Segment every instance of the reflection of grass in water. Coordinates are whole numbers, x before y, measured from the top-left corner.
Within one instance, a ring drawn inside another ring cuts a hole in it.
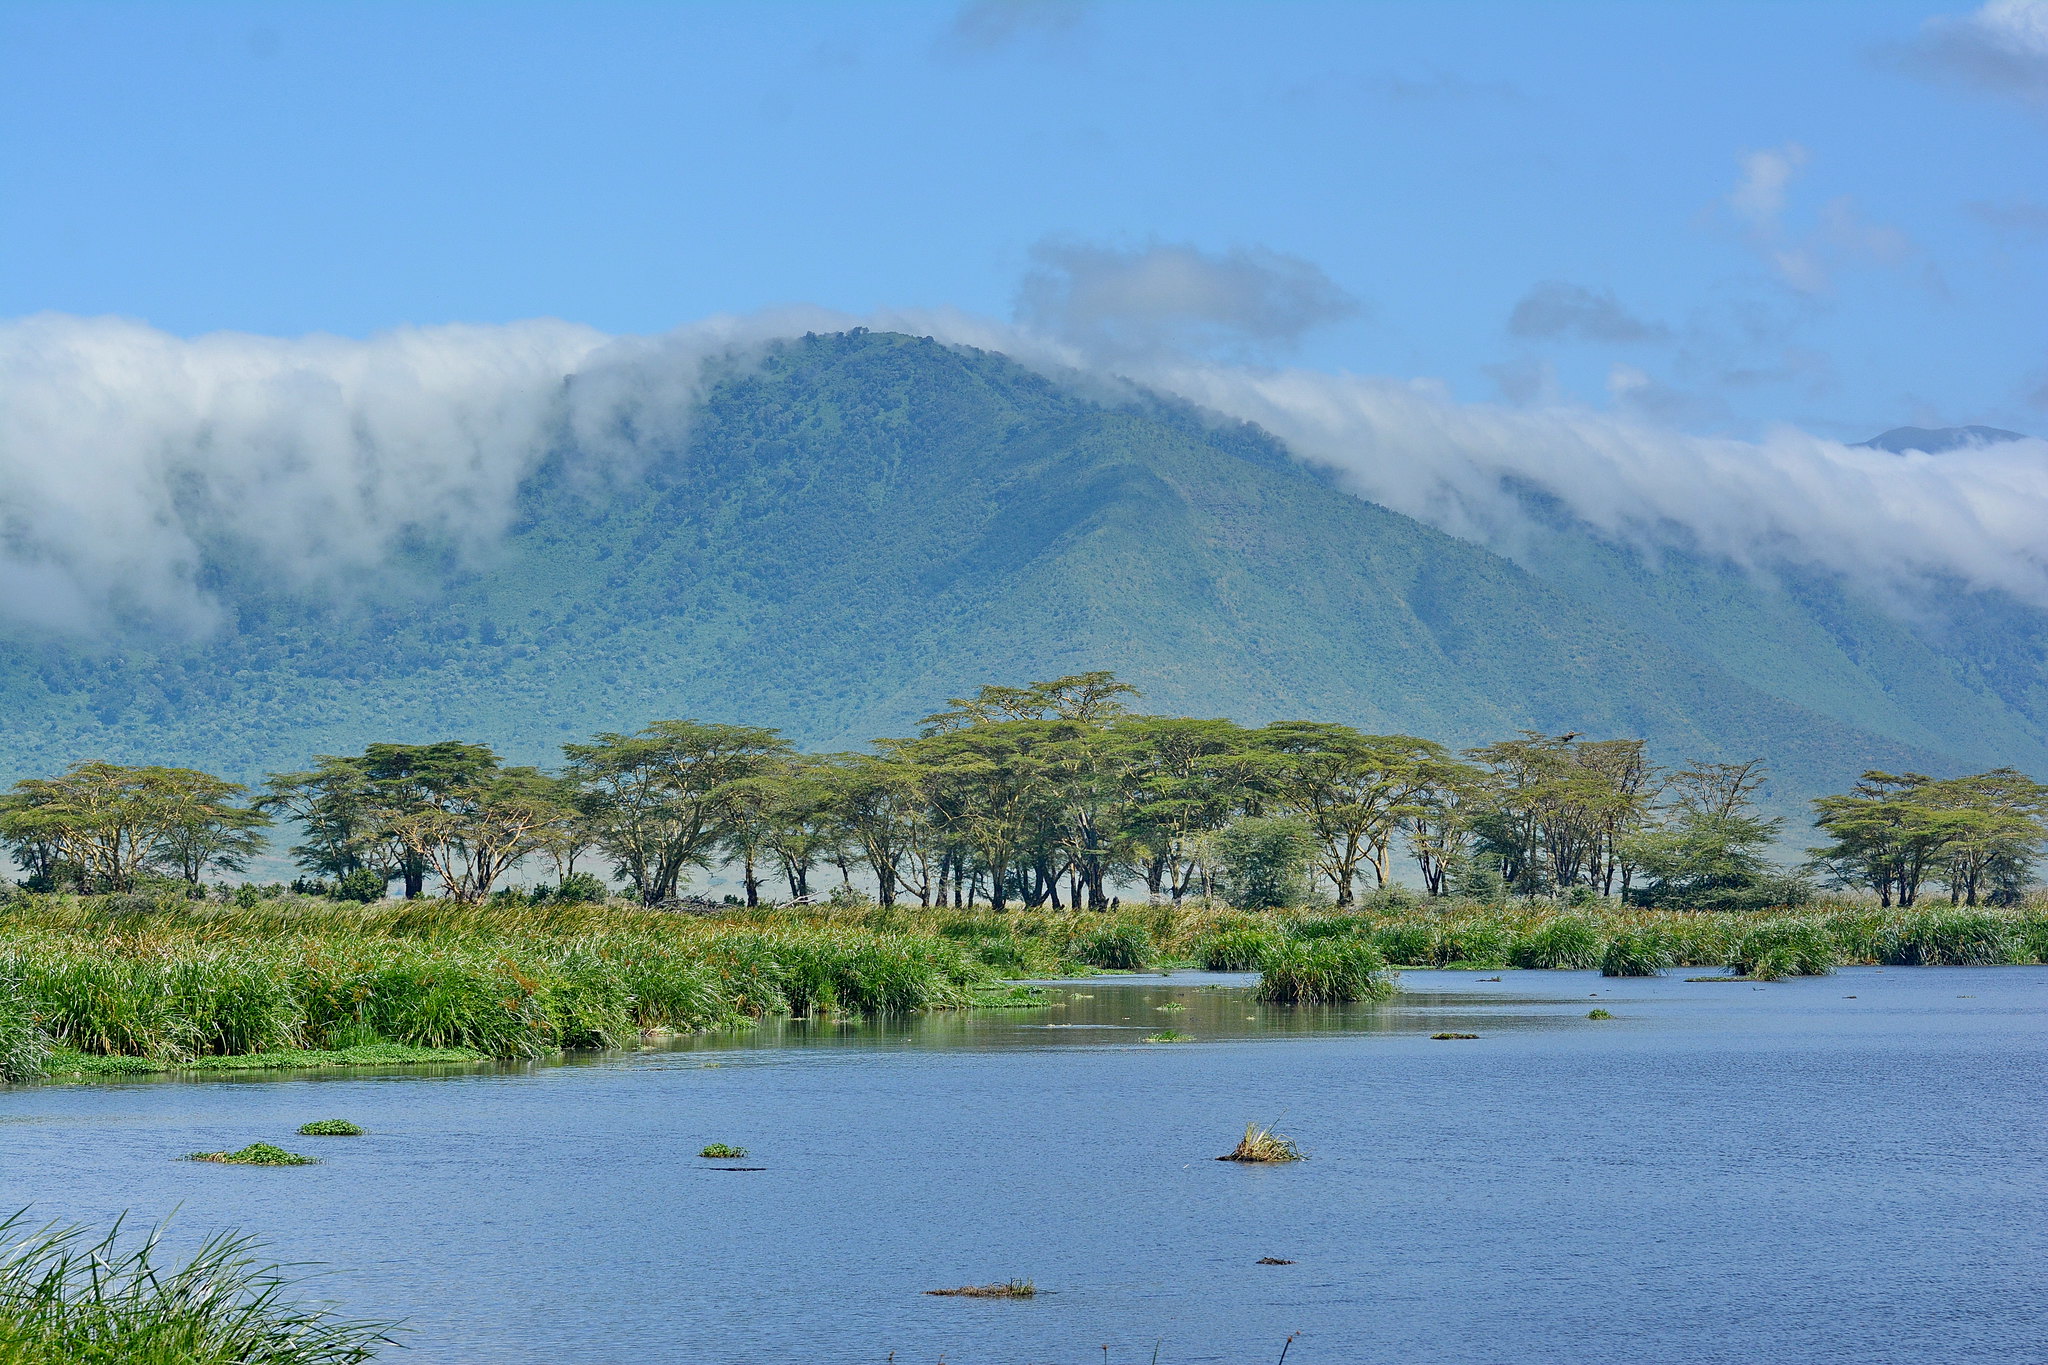
[[[165,1266],[157,1257],[161,1229],[124,1245],[119,1224],[98,1239],[83,1229],[50,1225],[31,1230],[19,1213],[0,1221],[0,1304],[0,1358],[12,1365],[245,1365],[356,1365],[390,1342],[388,1324],[345,1321],[324,1309],[291,1303],[283,1296],[293,1283],[253,1258],[251,1240],[226,1236],[209,1239],[182,1266]]]
[[[1248,1123],[1244,1135],[1232,1151],[1216,1159],[1244,1163],[1280,1163],[1298,1161],[1305,1158],[1293,1140],[1275,1133],[1269,1125]]]
[[[930,1296],[984,1298],[1001,1298],[1018,1299],[1035,1297],[1037,1292],[1031,1280],[1013,1280],[1004,1283],[923,1291]]]

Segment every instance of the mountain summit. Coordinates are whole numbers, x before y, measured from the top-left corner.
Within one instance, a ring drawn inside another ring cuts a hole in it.
[[[1891,429],[1867,441],[1856,443],[1859,447],[1876,449],[1894,453],[1918,452],[1936,454],[1954,450],[2028,439],[2024,434],[1980,425],[1934,428],[1902,427]]]

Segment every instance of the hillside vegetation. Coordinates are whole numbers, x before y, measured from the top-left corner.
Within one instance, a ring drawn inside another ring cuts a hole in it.
[[[419,544],[391,574],[347,600],[290,593],[225,547],[204,575],[228,607],[228,625],[202,642],[129,639],[109,648],[19,635],[0,654],[0,777],[53,771],[81,757],[187,764],[250,780],[319,752],[354,752],[369,742],[488,734],[510,759],[546,763],[564,739],[680,714],[769,725],[814,749],[906,732],[932,696],[963,692],[979,680],[1109,669],[1143,688],[1157,710],[1258,722],[1312,716],[1464,746],[1525,729],[1644,737],[1663,758],[1771,756],[1788,798],[1839,788],[1863,769],[2031,761],[2027,726],[1962,682],[1936,677],[1915,694],[1835,653],[1777,696],[1775,654],[1730,648],[1778,619],[1737,602],[1717,629],[1715,601],[1659,589],[1632,599],[1609,590],[1615,575],[1553,573],[1554,586],[1497,556],[1332,488],[1252,428],[1215,424],[1165,402],[1099,402],[1000,357],[900,335],[859,333],[799,338],[718,379],[685,445],[644,451],[643,467],[597,469],[576,450],[559,450],[525,481],[513,530],[479,563]]]

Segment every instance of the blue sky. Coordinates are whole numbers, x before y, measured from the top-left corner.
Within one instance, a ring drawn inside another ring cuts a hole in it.
[[[0,318],[47,312],[133,317],[174,333],[369,334],[398,324],[559,317],[611,332],[656,333],[706,315],[801,301],[849,311],[936,306],[1118,336],[1322,369],[1439,380],[1460,400],[1610,406],[1687,431],[1751,435],[1779,422],[1851,440],[1898,423],[1982,422],[2048,433],[2048,5],[1849,4],[967,4],[97,5],[0,5]],[[1203,300],[1130,322],[1131,271],[1181,262]]]

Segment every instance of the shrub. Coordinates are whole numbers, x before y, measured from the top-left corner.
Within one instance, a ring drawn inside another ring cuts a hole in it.
[[[565,877],[552,892],[552,899],[558,904],[603,904],[607,899],[610,893],[604,882],[595,875],[588,872],[574,872]]]
[[[1385,999],[1395,990],[1395,978],[1381,953],[1369,943],[1358,940],[1292,941],[1278,943],[1266,957],[1257,989],[1257,998],[1275,1003],[1316,1004]]]
[[[383,899],[389,880],[381,871],[368,868],[359,868],[340,877],[335,886],[334,896],[339,900],[360,903],[370,903]]]
[[[1529,969],[1588,969],[1600,964],[1604,945],[1602,931],[1587,919],[1566,916],[1554,919],[1518,939],[1509,950],[1509,961],[1514,967]]]
[[[1602,975],[1608,977],[1650,977],[1660,975],[1664,969],[1672,965],[1672,955],[1665,937],[1655,929],[1629,929],[1616,934],[1607,944],[1600,961]]]
[[[1272,909],[1300,903],[1305,891],[1305,871],[1317,847],[1306,825],[1294,818],[1246,816],[1210,836],[1210,848],[1221,873],[1228,901],[1239,909]]]

